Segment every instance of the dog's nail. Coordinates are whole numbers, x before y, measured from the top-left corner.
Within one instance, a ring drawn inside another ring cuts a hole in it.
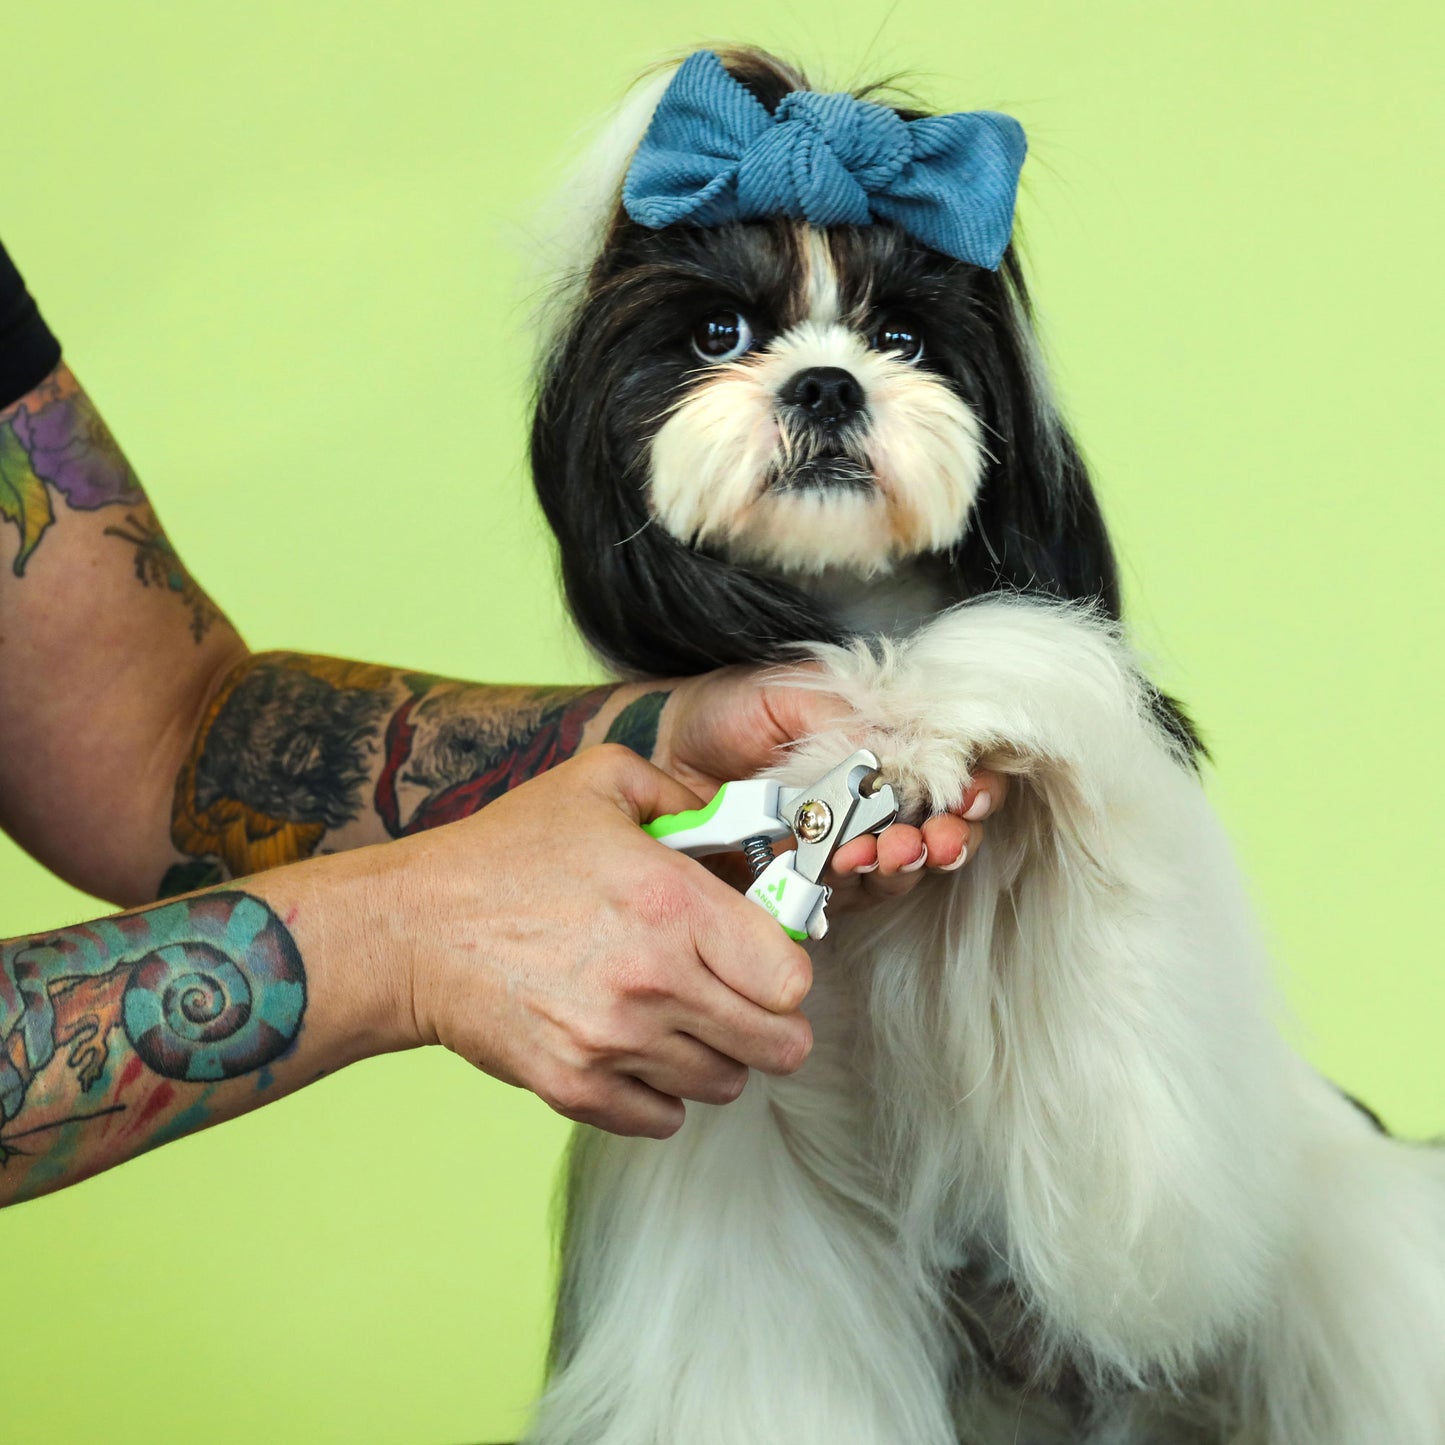
[[[962,816],[965,821],[977,821],[986,815],[991,805],[991,795],[986,789],[978,793],[972,803]]]
[[[968,854],[968,850],[966,845],[961,851],[958,857],[954,862],[944,865],[940,865],[938,871],[955,871],[961,868],[967,860]]]
[[[928,852],[926,844],[925,844],[919,857],[912,862],[899,868],[898,873],[912,873],[922,868],[927,863],[928,857]]]

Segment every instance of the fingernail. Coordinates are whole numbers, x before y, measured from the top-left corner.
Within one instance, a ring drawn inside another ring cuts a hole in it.
[[[878,868],[878,863],[876,860],[870,863],[858,866],[852,870],[853,873],[858,874],[870,873]]]
[[[975,821],[985,817],[991,805],[991,796],[987,790],[982,790],[976,796],[973,802],[962,816],[965,821]]]
[[[928,852],[926,844],[925,844],[919,857],[912,862],[899,868],[899,873],[912,873],[922,868],[927,863],[928,857]]]
[[[957,859],[953,862],[945,865],[941,865],[937,871],[955,871],[961,868],[967,860],[968,854],[968,850],[966,845],[961,851]]]

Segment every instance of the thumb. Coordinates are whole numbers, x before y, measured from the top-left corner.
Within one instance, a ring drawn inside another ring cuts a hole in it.
[[[761,696],[773,735],[773,751],[777,750],[813,734],[827,730],[848,718],[852,711],[844,699],[834,693],[809,686],[799,686],[788,681],[777,681],[764,684]],[[821,669],[811,666],[793,671],[790,676],[814,674],[822,679]]]
[[[681,783],[631,750],[618,744],[602,744],[590,750],[589,757],[599,792],[606,796],[634,823],[643,824],[665,814],[685,811],[702,807],[705,800]]]

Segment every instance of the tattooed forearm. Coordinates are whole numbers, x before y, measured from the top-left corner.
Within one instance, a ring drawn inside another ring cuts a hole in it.
[[[620,743],[645,758],[651,758],[655,751],[662,712],[671,694],[665,691],[653,691],[635,699],[620,712],[607,732],[606,741]]]
[[[582,689],[476,686],[409,672],[296,654],[268,654],[247,659],[228,676],[207,709],[175,791],[172,842],[187,860],[172,867],[161,884],[163,897],[304,858],[319,851],[406,836],[465,816],[597,740],[619,741],[650,757],[668,692],[657,689],[624,703],[615,686]]]
[[[518,784],[549,769],[580,750],[585,729],[615,690],[609,686],[582,692],[524,688],[481,688],[445,683],[401,704],[388,723],[385,751],[375,790],[376,811],[389,836],[401,837],[469,815]]]
[[[299,1034],[306,1006],[306,981],[300,954],[287,927],[262,899],[240,891],[221,891],[0,946],[0,1171],[9,1173],[19,1155],[25,1173],[18,1191],[5,1190],[6,1198],[24,1198],[212,1122],[211,1093],[223,1081],[262,1070],[285,1053]]]
[[[295,654],[268,654],[247,659],[229,674],[207,708],[177,783],[172,814],[172,839],[177,849],[193,861],[172,868],[161,885],[165,895],[312,856],[327,833],[343,826],[359,814],[395,676],[390,669]]]

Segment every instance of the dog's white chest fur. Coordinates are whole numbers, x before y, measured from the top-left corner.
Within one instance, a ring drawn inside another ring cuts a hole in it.
[[[531,1438],[540,1445],[1008,1445],[1065,1441],[1243,1445],[1438,1445],[1445,1437],[1445,1158],[1384,1138],[1280,1041],[1262,948],[1230,851],[1193,774],[1156,725],[1141,677],[1116,632],[1077,608],[992,600],[945,614],[902,643],[822,654],[859,725],[803,744],[788,770],[812,777],[859,743],[875,749],[905,797],[941,806],[957,800],[978,761],[1016,776],[980,856],[961,874],[933,879],[895,907],[841,921],[816,959],[815,1054],[794,1080],[753,1080],[740,1101],[723,1109],[692,1107],[684,1131],[665,1144],[584,1133],[574,1163],[555,1373]]]

